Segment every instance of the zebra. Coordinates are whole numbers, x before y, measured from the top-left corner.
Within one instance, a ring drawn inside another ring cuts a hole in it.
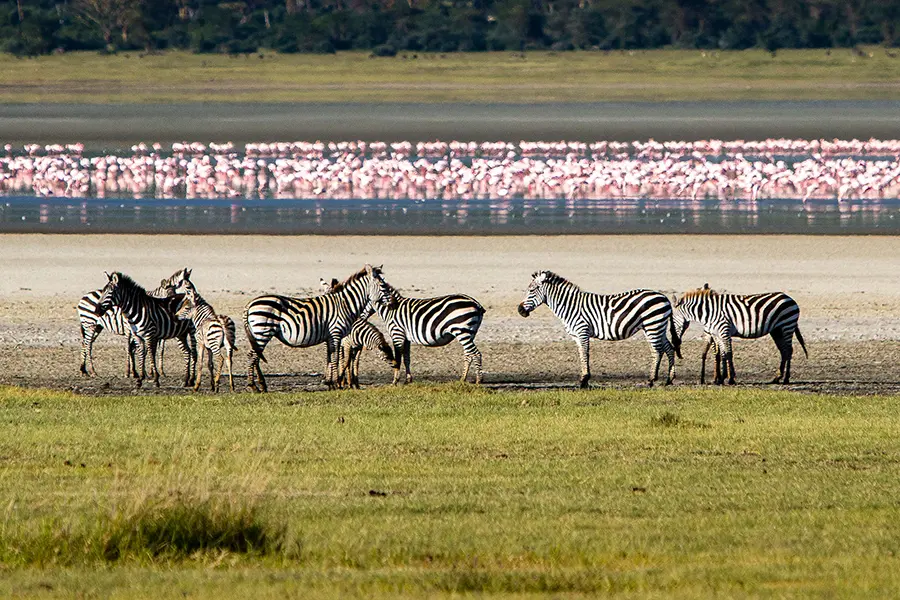
[[[182,282],[190,277],[192,271],[186,267],[175,272],[171,277],[160,280],[160,286],[150,292],[150,295],[160,298],[165,298],[167,289],[172,286],[179,288]],[[159,371],[161,376],[165,376],[164,367],[165,340],[163,339],[158,342]]]
[[[466,381],[470,368],[474,366],[476,384],[481,384],[483,376],[482,369],[482,354],[475,344],[474,339],[480,327],[486,311],[479,302],[467,295],[455,294],[431,298],[406,298],[384,281],[383,294],[372,304],[384,323],[394,348],[393,366],[394,370],[393,385],[397,384],[400,377],[400,363],[401,357],[405,366],[407,384],[412,381],[410,366],[410,348],[412,343],[433,347],[444,346],[455,338],[463,347],[465,363],[461,381]]]
[[[89,377],[97,376],[93,363],[92,349],[94,341],[104,329],[119,335],[128,337],[127,348],[127,355],[126,377],[131,377],[135,370],[134,357],[134,351],[137,343],[131,335],[130,327],[124,318],[120,309],[115,307],[101,315],[97,315],[97,308],[103,288],[86,293],[80,300],[76,308],[79,319],[82,338],[82,362],[80,368],[82,374]],[[158,298],[168,298],[185,278],[190,276],[191,270],[186,267],[175,272],[171,277],[162,280],[159,287],[150,294]],[[159,346],[160,360],[160,370],[162,374],[163,343]]]
[[[204,356],[208,351],[208,365],[212,390],[216,392],[225,365],[228,369],[229,381],[231,392],[235,391],[233,379],[232,359],[235,348],[236,331],[234,322],[229,316],[217,315],[212,306],[202,298],[191,281],[185,277],[182,285],[185,293],[183,302],[178,314],[186,312],[188,317],[193,323],[199,349],[194,390],[198,391],[201,384]],[[214,368],[213,355],[219,356],[218,373]]]
[[[120,309],[138,343],[136,348],[141,367],[140,375],[135,371],[137,387],[141,387],[143,381],[146,377],[146,354],[149,348],[151,360],[151,372],[155,385],[159,388],[159,375],[156,362],[156,354],[157,342],[162,339],[176,338],[184,354],[185,364],[184,386],[190,385],[191,365],[196,363],[195,346],[192,321],[186,319],[179,319],[175,313],[183,298],[182,294],[165,299],[155,298],[128,276],[119,272],[112,274],[107,274],[109,281],[102,291],[95,313],[99,316],[116,306]]]
[[[716,371],[715,384],[722,384],[727,376],[729,385],[735,384],[735,374],[732,345],[732,338],[755,338],[771,335],[781,355],[779,372],[770,382],[790,384],[790,370],[793,352],[792,340],[795,335],[808,359],[808,352],[798,325],[800,310],[798,304],[782,291],[749,295],[719,294],[706,284],[701,288],[688,292],[675,302],[673,321],[680,338],[692,321],[699,321],[703,326],[707,341],[701,364],[701,383],[705,382],[706,356],[711,346],[715,346],[716,360]]]
[[[348,335],[342,339],[340,348],[341,352],[338,373],[338,383],[342,386],[345,382],[350,388],[355,387],[359,390],[359,365],[363,350],[369,350],[378,349],[386,363],[393,364],[394,358],[392,346],[388,344],[383,334],[372,324],[367,319],[368,315],[364,315],[355,322]],[[320,287],[323,293],[330,293],[338,283],[337,279],[332,279],[330,283],[320,278]]]
[[[675,376],[675,355],[681,358],[680,347],[680,337],[676,339],[670,301],[664,294],[652,290],[638,289],[610,295],[595,294],[581,290],[578,286],[552,271],[542,270],[532,274],[532,280],[527,289],[524,301],[518,307],[518,313],[525,318],[541,304],[546,303],[550,309],[564,324],[567,332],[578,345],[581,364],[580,388],[587,388],[590,377],[590,337],[605,340],[624,340],[634,335],[638,330],[642,330],[652,350],[653,356],[648,382],[651,387],[658,378],[660,364],[664,353],[668,358],[669,366],[665,384],[670,385]],[[672,334],[672,342],[667,336],[667,328]]]
[[[336,285],[331,293],[305,298],[271,295],[260,296],[252,300],[245,309],[243,317],[245,329],[250,346],[248,372],[248,387],[253,390],[266,392],[268,388],[260,366],[260,360],[265,361],[263,351],[273,337],[290,347],[308,347],[325,342],[327,349],[327,386],[334,389],[336,383],[341,339],[348,334],[352,326],[362,314],[370,315],[372,311],[371,305],[375,297],[382,294],[381,267],[366,266],[342,282]]]

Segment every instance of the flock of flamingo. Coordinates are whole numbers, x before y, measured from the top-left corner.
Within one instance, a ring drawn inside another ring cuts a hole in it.
[[[19,149],[7,143],[0,159],[0,195],[31,194],[43,197],[113,197],[202,199],[225,198],[319,198],[379,200],[558,199],[576,200],[663,199],[750,201],[769,198],[800,199],[807,201],[883,200],[900,198],[900,140],[830,140],[768,139],[759,141],[734,140],[618,142],[421,142],[329,142],[247,143],[241,152],[231,143],[176,143],[166,150],[159,144],[132,146],[130,155],[87,156],[83,144],[51,145],[28,144]]]

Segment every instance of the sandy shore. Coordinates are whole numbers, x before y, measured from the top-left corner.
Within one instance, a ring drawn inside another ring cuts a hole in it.
[[[574,354],[560,323],[544,308],[526,321],[514,313],[533,270],[549,267],[591,291],[611,293],[640,286],[677,293],[707,282],[714,288],[742,293],[784,289],[802,306],[801,326],[811,350],[828,346],[837,353],[829,364],[816,367],[820,379],[834,373],[844,355],[856,371],[877,360],[870,377],[886,383],[900,379],[893,363],[881,365],[882,356],[900,340],[900,279],[896,274],[900,237],[725,236],[410,237],[106,236],[2,235],[0,245],[4,257],[0,287],[0,346],[19,350],[2,354],[2,381],[66,386],[78,384],[80,339],[74,307],[82,293],[105,284],[104,270],[120,270],[151,287],[183,265],[194,268],[193,281],[219,311],[239,318],[245,304],[255,295],[268,292],[304,295],[316,293],[319,277],[345,277],[367,262],[384,265],[387,280],[410,295],[427,296],[458,291],[477,297],[488,310],[478,341],[492,347],[493,358],[485,351],[486,368],[504,380],[533,379],[541,374],[564,381],[578,372]],[[601,343],[594,355],[595,371],[610,365],[624,379],[643,380],[647,351],[641,338],[623,343]],[[439,378],[451,378],[460,365],[456,345],[443,349],[414,351],[414,367]],[[271,350],[272,370],[316,369],[321,361],[318,350]],[[774,347],[766,340],[738,343],[738,361],[743,348],[760,363],[744,364],[752,372],[766,373],[777,365]],[[110,359],[119,367],[123,339],[103,334],[97,343],[97,363],[111,377]],[[47,363],[65,362],[52,382],[44,380]],[[534,368],[503,354],[534,353]],[[696,358],[688,357],[681,369],[695,369]],[[804,362],[795,363],[795,373],[803,378]],[[387,369],[381,364],[377,378],[386,378]],[[817,351],[809,363],[829,354]]]

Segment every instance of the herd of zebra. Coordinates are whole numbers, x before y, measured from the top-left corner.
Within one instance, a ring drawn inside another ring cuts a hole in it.
[[[247,387],[255,391],[269,391],[260,363],[265,361],[264,350],[273,337],[289,347],[308,347],[324,343],[327,350],[326,384],[330,387],[359,387],[359,359],[363,350],[378,350],[393,369],[393,384],[400,382],[402,361],[407,382],[411,382],[410,345],[442,346],[458,339],[464,352],[463,382],[474,368],[475,383],[482,383],[482,355],[474,342],[486,311],[477,300],[461,293],[431,298],[407,298],[385,280],[382,268],[368,265],[341,282],[320,280],[321,294],[309,297],[265,295],[249,301],[242,318],[249,345]],[[648,384],[656,382],[663,355],[669,358],[665,384],[671,384],[675,376],[675,356],[681,357],[681,340],[691,321],[702,324],[707,342],[702,355],[700,383],[704,383],[708,352],[715,349],[715,384],[736,383],[731,339],[772,336],[782,358],[774,383],[790,383],[794,336],[808,355],[798,324],[800,309],[794,300],[782,292],[744,295],[718,293],[706,286],[671,299],[661,292],[640,289],[609,295],[590,293],[551,271],[536,271],[517,310],[524,318],[544,303],[563,323],[578,347],[581,366],[580,387],[586,388],[590,379],[590,339],[623,340],[642,330],[653,352]],[[184,385],[200,388],[203,359],[207,354],[212,390],[216,390],[225,366],[234,392],[232,359],[236,344],[234,320],[219,314],[199,294],[190,279],[191,271],[184,267],[149,292],[122,272],[107,274],[107,285],[84,296],[77,306],[82,332],[82,374],[95,376],[91,345],[104,329],[128,337],[126,377],[134,377],[139,388],[146,377],[146,353],[151,359],[150,375],[159,388],[158,354],[162,357],[164,339],[176,339],[184,359]],[[368,319],[377,312],[387,331],[387,338]]]

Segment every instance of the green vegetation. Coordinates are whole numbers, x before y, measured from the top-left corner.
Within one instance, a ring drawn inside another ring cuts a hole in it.
[[[893,58],[883,49],[872,47],[861,56],[849,51],[796,50],[780,52],[774,57],[761,50],[714,52],[664,50],[619,52],[527,53],[524,58],[510,53],[450,54],[371,59],[364,53],[342,53],[327,56],[265,54],[263,59],[196,55],[177,51],[140,58],[134,52],[109,56],[85,53],[22,59],[0,54],[0,102],[185,102],[208,101],[279,102],[287,101],[420,102],[466,101],[481,102],[522,102],[628,100],[842,99],[895,99],[900,93],[900,58]]]
[[[32,597],[278,597],[297,592],[329,597],[387,597],[482,592],[512,597],[541,592],[629,597],[774,596],[892,597],[900,591],[900,431],[895,398],[818,396],[768,390],[683,388],[617,391],[494,392],[463,385],[416,386],[314,394],[94,398],[13,388],[0,388],[0,595]]]

